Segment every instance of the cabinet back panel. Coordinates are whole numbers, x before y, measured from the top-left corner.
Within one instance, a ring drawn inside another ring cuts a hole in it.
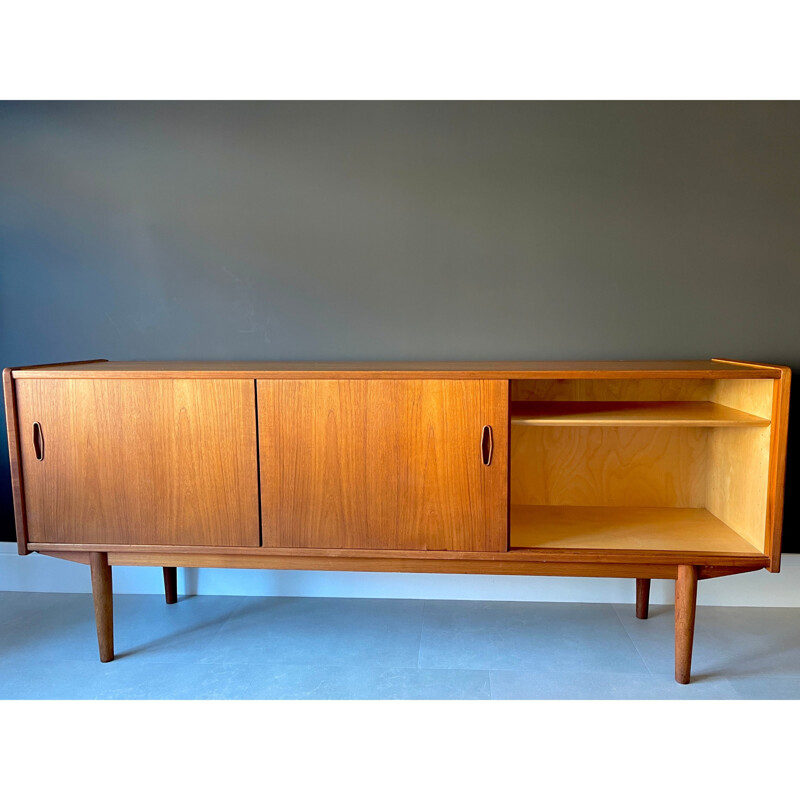
[[[258,492],[254,382],[250,380],[30,380],[16,383],[29,538],[31,542],[106,544],[235,545],[259,545]],[[41,425],[44,447],[43,460],[37,460],[31,433],[35,421]]]
[[[650,507],[703,507],[705,503],[707,466],[706,453],[707,429],[685,427],[534,427],[511,426],[511,505],[633,506]]]
[[[535,380],[511,380],[511,401],[711,401],[769,419],[772,409],[773,381],[768,379],[723,379],[719,380],[703,379],[662,379],[537,379]]]
[[[474,380],[259,380],[258,385],[259,430],[261,465],[263,540],[265,546],[426,550],[502,551],[507,548],[507,382]],[[481,460],[481,433],[485,424],[493,428],[494,451],[490,467]]]
[[[715,381],[704,379],[681,380],[675,379],[656,380],[652,379],[540,379],[535,380],[512,380],[511,385],[511,396],[513,401],[708,401]]]
[[[714,402],[767,419],[771,419],[773,404],[774,380],[740,380],[728,380],[710,381],[711,390],[708,399]]]

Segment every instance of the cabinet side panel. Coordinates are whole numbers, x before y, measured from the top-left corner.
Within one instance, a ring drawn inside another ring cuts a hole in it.
[[[769,474],[770,466],[770,444],[773,433],[772,427],[753,427],[755,428],[715,429],[709,431],[707,505],[709,511],[763,553],[767,546],[766,536]],[[777,382],[768,379],[742,380],[714,380],[711,399],[715,402],[764,418],[773,419],[773,384]]]
[[[254,383],[246,380],[47,380],[29,379],[17,382],[20,428],[28,432],[37,421],[43,434],[43,459],[37,459],[34,445],[23,438],[21,450],[26,496],[30,542],[106,544],[258,545],[259,537]]]
[[[781,367],[782,377],[774,382],[774,393],[770,450],[770,465],[767,510],[766,553],[770,558],[769,571],[777,572],[780,568],[786,460],[789,416],[791,370]]]
[[[765,533],[769,466],[770,428],[757,428],[727,429],[716,429],[709,432],[709,463],[707,497],[707,507],[709,511],[763,553],[765,549]]]

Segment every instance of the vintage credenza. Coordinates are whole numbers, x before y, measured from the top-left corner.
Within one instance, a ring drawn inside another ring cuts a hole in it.
[[[651,578],[675,579],[676,681],[689,681],[698,580],[762,569],[778,572],[790,375],[786,367],[721,360],[645,362],[472,362],[457,363],[85,362],[6,369],[4,383],[19,553],[36,552],[90,564],[101,661],[113,659],[112,565],[163,566],[167,602],[175,602],[177,566],[626,577],[636,580],[637,616],[646,618]]]

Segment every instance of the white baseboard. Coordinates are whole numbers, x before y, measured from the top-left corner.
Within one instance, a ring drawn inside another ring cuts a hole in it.
[[[178,570],[180,594],[203,595],[336,597],[574,602],[634,603],[633,580],[626,579],[343,572],[183,568]],[[781,574],[769,574],[766,570],[700,582],[698,604],[715,606],[800,607],[800,553],[783,556]],[[14,543],[0,543],[0,591],[87,593],[91,591],[88,566],[37,554],[19,557]],[[149,567],[114,567],[114,592],[121,594],[161,594],[163,590],[161,569]],[[671,604],[675,601],[673,581],[653,580],[650,602],[657,604]]]

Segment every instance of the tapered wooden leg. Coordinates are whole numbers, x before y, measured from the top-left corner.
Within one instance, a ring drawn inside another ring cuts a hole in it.
[[[113,622],[112,570],[106,553],[92,552],[90,556],[90,562],[92,586],[100,660],[102,662],[111,662],[114,658]]]
[[[178,602],[177,583],[177,567],[163,567],[163,575],[166,604],[174,604]]]
[[[650,589],[651,579],[636,579],[636,617],[643,620],[648,618]]]
[[[697,580],[697,572],[695,567],[690,565],[679,565],[676,583],[675,614],[675,678],[678,683],[688,684],[690,680],[692,652],[696,610]]]

